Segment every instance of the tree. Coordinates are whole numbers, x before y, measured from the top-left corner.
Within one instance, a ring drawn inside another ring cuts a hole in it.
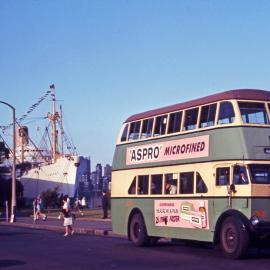
[[[4,205],[5,201],[8,201],[10,206],[11,200],[12,185],[12,181],[11,179],[7,180],[1,179],[1,176],[0,178],[0,207],[2,207]],[[24,203],[22,199],[23,189],[24,189],[22,183],[18,180],[16,180],[16,192],[17,206],[19,207],[23,206],[23,202]]]
[[[55,207],[57,204],[59,195],[58,190],[59,192],[59,188],[58,186],[52,189],[47,189],[46,191],[42,192],[42,198],[44,206],[44,207],[48,208],[49,207]]]

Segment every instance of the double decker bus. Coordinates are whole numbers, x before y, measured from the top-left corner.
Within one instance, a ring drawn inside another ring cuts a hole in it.
[[[153,244],[161,237],[211,242],[221,246],[223,253],[229,258],[239,258],[245,256],[250,245],[256,241],[270,240],[270,91],[242,89],[223,92],[186,102],[133,115],[123,123],[116,145],[113,162],[111,201],[113,232],[126,235],[137,246]]]

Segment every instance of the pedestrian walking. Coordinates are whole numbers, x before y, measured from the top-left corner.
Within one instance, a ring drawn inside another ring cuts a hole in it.
[[[72,215],[71,212],[70,201],[67,194],[63,198],[63,203],[62,210],[64,218],[64,224],[63,224],[65,228],[65,232],[64,236],[73,235],[74,233],[74,231],[72,227],[73,223]]]
[[[77,196],[75,203],[74,202],[74,207],[75,211],[77,211],[82,215],[84,215],[83,210],[82,212],[81,202]]]
[[[35,212],[34,216],[34,220],[38,220],[39,218],[40,216],[44,222],[47,218],[46,214],[42,213],[42,209],[43,207],[42,203],[42,199],[40,195],[39,195],[35,198],[34,203]]]
[[[81,208],[81,215],[84,215],[83,211],[86,207],[87,203],[86,202],[86,198],[84,197],[83,196],[80,202]]]
[[[108,202],[108,198],[106,190],[103,190],[102,193],[102,203],[103,215],[103,219],[106,219],[107,218]]]

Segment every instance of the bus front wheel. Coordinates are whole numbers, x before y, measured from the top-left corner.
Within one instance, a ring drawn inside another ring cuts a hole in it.
[[[131,220],[129,229],[130,233],[130,238],[133,243],[137,246],[143,246],[148,244],[148,238],[146,229],[144,221],[142,215],[138,213],[135,213]]]
[[[222,227],[220,233],[220,239],[221,247],[225,256],[231,258],[236,259],[244,257],[247,251],[249,244],[249,234],[243,222],[235,217],[231,216],[231,217],[226,218],[222,225]]]

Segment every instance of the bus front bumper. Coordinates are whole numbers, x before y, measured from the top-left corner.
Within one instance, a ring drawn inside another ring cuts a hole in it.
[[[250,228],[252,232],[261,234],[262,233],[269,233],[270,235],[270,222],[268,221],[261,221],[258,219],[254,218],[250,220]]]

